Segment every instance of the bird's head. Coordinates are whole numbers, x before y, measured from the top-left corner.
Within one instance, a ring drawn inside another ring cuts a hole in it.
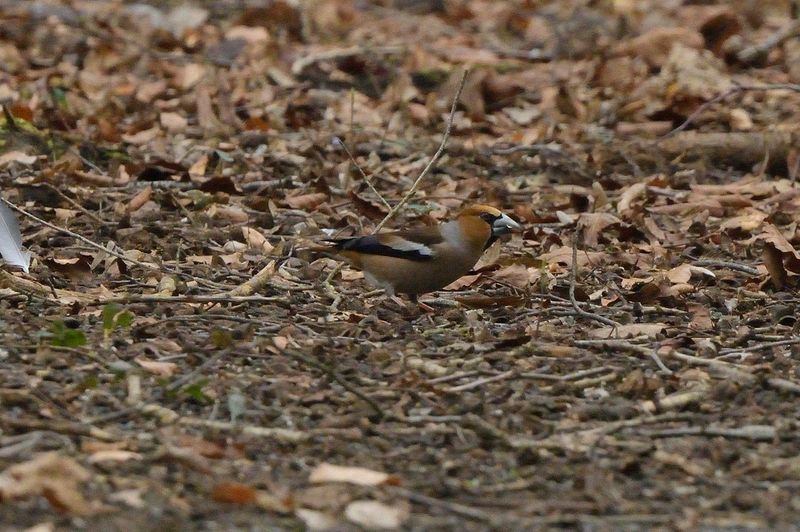
[[[459,214],[459,218],[469,217],[474,218],[478,218],[489,226],[492,241],[500,236],[516,231],[522,231],[522,227],[515,221],[508,216],[492,206],[478,204],[467,207]]]

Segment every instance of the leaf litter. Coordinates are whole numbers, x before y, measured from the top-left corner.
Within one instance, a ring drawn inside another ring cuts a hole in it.
[[[110,517],[124,529],[180,528],[365,529],[697,528],[782,529],[798,522],[797,399],[800,389],[797,277],[800,272],[797,31],[789,2],[451,2],[315,2],[148,4],[137,2],[7,3],[0,7],[3,117],[0,121],[0,182],[3,197],[23,210],[6,214],[5,260],[22,268],[0,268],[0,520],[20,528],[66,529],[78,522],[104,527]],[[400,201],[408,201],[386,227],[439,223],[468,202],[492,203],[515,215],[526,231],[491,248],[472,273],[426,299],[437,312],[418,316],[370,289],[362,275],[318,251],[326,236],[371,232]],[[406,197],[451,123],[447,148],[412,197]],[[452,117],[449,110],[466,67],[471,69]]]

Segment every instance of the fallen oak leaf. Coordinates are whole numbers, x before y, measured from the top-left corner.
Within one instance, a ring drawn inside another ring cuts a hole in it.
[[[268,511],[282,514],[286,514],[293,511],[295,505],[292,496],[279,497],[271,494],[263,490],[259,490],[245,484],[236,482],[221,482],[214,487],[211,494],[211,498],[218,502],[241,505],[248,505],[252,504]]]
[[[133,197],[129,202],[126,210],[129,213],[135,212],[148,202],[151,198],[152,194],[152,187],[148,185]]]
[[[482,273],[478,273],[473,275],[466,275],[454,281],[448,285],[442,288],[443,291],[457,291],[465,289],[477,284],[482,277]]]
[[[148,372],[159,376],[170,377],[176,372],[178,368],[177,364],[170,362],[153,361],[139,357],[134,360],[144,369]]]
[[[631,206],[635,200],[644,195],[645,195],[647,188],[647,184],[643,182],[639,182],[632,185],[625,190],[620,196],[617,206],[617,212],[623,215],[631,211]]]
[[[306,210],[312,210],[327,201],[328,197],[327,193],[317,192],[315,193],[303,194],[295,196],[286,197],[284,200],[287,205],[293,209]]]
[[[569,246],[562,246],[539,256],[538,258],[552,268],[557,264],[572,265],[572,248]],[[577,254],[577,267],[582,268],[588,265],[597,266],[604,264],[609,260],[608,254],[601,252],[596,252],[579,250]]]
[[[800,254],[774,225],[768,224],[758,239],[764,241],[764,249],[763,254],[764,262],[774,286],[779,290],[790,283],[790,272],[795,273],[800,273]]]
[[[21,151],[10,151],[0,156],[0,169],[12,163],[17,163],[26,166],[32,165],[39,158],[34,155],[28,155]]]
[[[322,463],[312,470],[309,479],[309,483],[316,484],[330,482],[342,482],[365,486],[392,485],[400,485],[400,478],[387,473],[360,467],[339,466],[327,463]]]
[[[773,285],[775,289],[780,290],[788,284],[789,278],[783,262],[783,253],[777,249],[775,245],[770,242],[766,242],[764,246],[763,255],[763,259]]]
[[[800,254],[775,226],[771,224],[767,224],[763,232],[759,237],[763,241],[771,243],[777,250],[783,253],[791,255],[795,260],[800,261]]]
[[[345,515],[348,520],[369,530],[380,529],[388,530],[400,528],[409,516],[409,509],[407,504],[391,506],[378,501],[370,500],[357,500],[350,503],[345,509]]]
[[[110,509],[97,501],[88,501],[79,490],[79,485],[91,479],[91,473],[74,460],[54,452],[41,454],[26,462],[11,466],[0,474],[0,502],[34,496],[44,496],[57,511],[79,515],[91,515]]]
[[[242,505],[255,503],[257,499],[257,490],[247,485],[235,482],[222,482],[214,487],[211,496],[214,501],[232,504],[238,504]]]
[[[706,268],[696,266],[688,264],[682,264],[669,270],[666,275],[671,282],[675,284],[680,284],[687,283],[694,274],[702,277],[709,277],[716,280],[716,275],[711,271]]]
[[[334,516],[320,511],[306,508],[298,508],[295,512],[296,516],[303,521],[308,530],[313,531],[327,531],[341,528],[342,523]]]
[[[589,247],[593,247],[597,245],[599,236],[602,231],[608,227],[617,224],[623,223],[619,218],[610,213],[596,213],[582,213],[579,218],[577,227],[584,230],[584,244]]]
[[[126,462],[132,460],[140,460],[144,457],[139,453],[131,451],[119,449],[109,449],[98,451],[90,455],[87,461],[91,464],[103,462],[103,463],[114,462]]]

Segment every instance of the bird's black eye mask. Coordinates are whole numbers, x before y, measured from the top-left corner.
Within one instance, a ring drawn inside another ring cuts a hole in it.
[[[493,215],[487,212],[480,213],[480,218],[487,223],[491,227],[493,227],[494,222],[500,218],[500,216]],[[484,250],[488,249],[497,239],[497,237],[494,233],[493,230],[490,237],[487,241],[484,246]]]
[[[492,215],[493,214],[486,212],[484,212],[480,214],[480,218],[490,225],[490,226],[494,224],[494,222],[500,218],[500,216]]]

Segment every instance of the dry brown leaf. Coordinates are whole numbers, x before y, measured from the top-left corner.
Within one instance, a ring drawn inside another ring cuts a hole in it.
[[[122,140],[130,144],[137,145],[144,145],[149,143],[157,137],[161,130],[157,127],[153,127],[151,128],[139,131],[133,134],[124,134],[121,136]]]
[[[761,227],[763,223],[767,218],[768,214],[757,209],[749,208],[744,213],[734,217],[729,218],[722,223],[720,228],[724,230],[731,229],[736,229],[747,232],[751,232]]]
[[[134,212],[138,210],[150,200],[152,195],[152,187],[148,185],[148,186],[144,188],[131,199],[128,204],[127,209],[128,213]]]
[[[164,362],[148,360],[140,357],[135,359],[138,364],[148,372],[157,375],[167,377],[174,375],[178,368],[177,364],[172,362]]]
[[[140,460],[144,457],[140,453],[119,449],[108,449],[98,451],[90,455],[88,459],[88,463],[93,464],[97,463],[120,462],[126,462],[132,460]]]
[[[671,282],[676,284],[683,283],[687,283],[693,275],[703,276],[711,278],[716,278],[716,275],[711,271],[706,268],[696,266],[688,264],[683,264],[669,270],[666,275]]]
[[[261,252],[266,255],[270,254],[274,248],[261,233],[257,229],[243,226],[242,231],[243,237],[250,248]]]
[[[235,224],[245,223],[249,221],[249,216],[241,207],[230,205],[232,206],[213,206],[207,211],[210,217],[217,218],[228,221]]]
[[[302,520],[309,531],[331,531],[336,530],[342,527],[342,523],[333,515],[319,511],[306,508],[299,508],[295,510],[295,515]]]
[[[473,268],[474,271],[479,271],[497,262],[503,253],[502,248],[502,242],[497,241],[485,251]]]
[[[400,504],[393,506],[388,505],[378,501],[370,500],[358,500],[350,503],[345,510],[345,515],[348,520],[367,529],[390,530],[396,529],[402,526],[409,516],[409,509],[407,504]]]
[[[399,483],[399,478],[386,473],[359,467],[340,466],[327,463],[322,463],[313,469],[308,480],[313,484],[329,482],[342,482],[366,486],[375,486],[385,484],[390,484],[395,485]]]
[[[569,266],[572,264],[572,248],[568,246],[562,246],[539,256],[538,258],[543,261],[551,267],[557,264],[561,264]],[[576,260],[578,268],[582,268],[589,266],[593,267],[607,263],[610,259],[609,255],[603,252],[598,252],[578,250]]]
[[[328,195],[325,193],[317,192],[319,193],[300,194],[302,195],[293,196],[285,198],[285,203],[291,208],[303,210],[312,210],[327,201]]]
[[[204,65],[194,63],[190,63],[185,65],[180,69],[176,78],[176,82],[183,90],[187,90],[191,88],[206,76],[206,69]]]
[[[480,279],[482,278],[482,274],[476,274],[472,275],[467,275],[463,276],[455,281],[441,289],[447,291],[459,291],[477,284]]]
[[[108,497],[109,501],[122,503],[132,508],[141,509],[145,507],[146,503],[142,496],[143,489],[131,489],[121,490],[111,494]]]
[[[591,247],[595,247],[598,242],[599,235],[605,228],[615,224],[620,224],[623,222],[611,213],[582,213],[578,220],[578,228],[584,228],[584,245]]]
[[[783,253],[777,249],[773,243],[769,242],[764,244],[763,259],[773,285],[775,289],[780,290],[788,284],[788,273],[784,267],[783,258]]]
[[[250,26],[238,25],[229,28],[225,33],[226,38],[230,40],[241,39],[251,44],[265,42],[269,41],[269,34],[266,28],[259,26]]]
[[[647,189],[647,184],[643,182],[639,182],[632,185],[625,189],[620,196],[617,206],[617,212],[624,215],[631,210],[633,202],[645,194]]]
[[[231,445],[224,445],[198,437],[186,434],[178,434],[175,438],[175,444],[180,447],[187,448],[197,454],[206,458],[214,459],[227,458],[238,458],[242,456],[242,451],[237,446]]]
[[[159,117],[161,126],[171,133],[180,133],[185,131],[188,125],[188,120],[178,113],[172,112],[162,112]]]
[[[644,60],[652,67],[661,67],[667,60],[673,47],[678,44],[701,50],[704,46],[704,36],[696,31],[681,27],[659,27],[621,43],[614,48],[613,53],[617,55],[630,55]]]
[[[762,233],[759,238],[764,241],[772,244],[776,249],[782,253],[788,254],[800,261],[800,254],[777,228],[772,223],[765,226],[763,233]]]
[[[97,501],[87,501],[78,487],[91,478],[90,472],[71,459],[54,452],[41,454],[26,462],[10,466],[0,476],[0,500],[5,501],[36,496],[44,496],[57,511],[80,515],[91,515],[108,509]]]
[[[541,270],[536,268],[529,268],[521,264],[512,264],[492,273],[491,278],[495,280],[524,290],[537,281],[541,275]]]
[[[0,155],[0,168],[3,168],[13,163],[29,166],[35,163],[38,157],[34,155],[29,155],[21,151],[10,151]]]
[[[220,502],[232,504],[251,504],[256,502],[257,498],[257,490],[247,485],[235,482],[223,482],[215,486],[212,492],[211,496],[213,500]]]
[[[195,178],[202,177],[205,175],[209,159],[207,154],[204,154],[200,157],[192,164],[188,170],[188,173],[191,178]]]
[[[144,81],[139,84],[136,91],[136,99],[143,103],[149,103],[162,93],[167,90],[168,86],[166,80],[160,79],[153,81]]]
[[[692,315],[692,319],[689,325],[690,329],[704,331],[713,329],[714,324],[711,318],[710,311],[707,306],[699,304],[688,304],[688,309]]]
[[[363,279],[365,275],[361,271],[348,268],[344,268],[340,273],[340,278],[344,281],[351,281]]]

